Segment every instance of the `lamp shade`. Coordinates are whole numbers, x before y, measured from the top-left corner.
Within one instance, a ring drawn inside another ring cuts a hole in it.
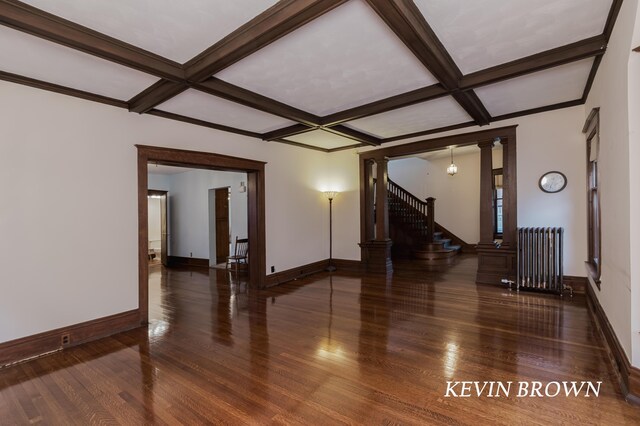
[[[328,200],[332,200],[338,193],[337,191],[325,191],[323,192],[325,196]]]
[[[447,173],[451,176],[454,176],[458,171],[458,167],[454,164],[453,159],[453,147],[450,148],[451,159],[451,163],[448,167],[447,169]]]

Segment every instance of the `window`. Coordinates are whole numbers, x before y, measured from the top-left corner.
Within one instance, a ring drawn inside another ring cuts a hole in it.
[[[583,129],[587,139],[587,169],[588,229],[588,257],[587,264],[589,272],[595,283],[600,289],[601,263],[601,218],[599,182],[598,154],[599,152],[599,108],[594,108],[589,115]]]
[[[503,168],[493,169],[493,211],[494,239],[502,239],[503,235]]]

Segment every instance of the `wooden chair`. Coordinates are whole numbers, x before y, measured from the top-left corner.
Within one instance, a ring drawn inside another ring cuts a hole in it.
[[[235,254],[227,257],[226,268],[229,269],[231,263],[235,263],[235,271],[238,272],[238,267],[240,263],[248,264],[248,255],[249,239],[240,239],[236,236],[235,247]]]

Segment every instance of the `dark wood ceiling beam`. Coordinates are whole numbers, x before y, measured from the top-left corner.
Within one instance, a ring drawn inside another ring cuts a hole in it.
[[[184,64],[184,77],[190,84],[204,83],[216,73],[273,42],[343,3],[347,0],[282,0],[227,36],[203,52]],[[149,89],[136,96],[137,112],[145,112],[175,96],[171,90],[162,90],[168,87],[162,84],[163,88]],[[258,95],[248,92],[237,98],[246,102],[248,98],[253,102]],[[312,114],[303,113],[305,117],[299,122],[311,122]],[[226,96],[238,96],[237,92]],[[219,86],[211,90],[220,90]],[[297,115],[303,112],[298,110]]]
[[[346,0],[282,0],[244,25],[208,49],[185,64],[186,76],[190,81],[200,82],[212,76],[216,73],[273,42],[325,13],[346,2]]]
[[[487,125],[490,121],[490,116],[473,91],[458,92],[462,73],[426,21],[417,7],[412,0],[366,0],[369,4],[441,84],[448,90],[478,125]]]
[[[381,140],[383,144],[395,141],[407,139],[429,135],[469,127],[475,126],[476,124],[473,120],[468,122],[446,126],[438,128],[425,130],[391,137],[385,138]]]
[[[0,80],[19,84],[48,91],[105,104],[122,108],[128,108],[127,102],[120,100],[64,86],[59,85],[14,74],[0,71]]]
[[[433,85],[383,99],[364,105],[346,110],[321,118],[323,126],[332,126],[356,119],[381,113],[438,98],[447,95],[448,91],[440,84]]]
[[[466,92],[453,92],[452,96],[465,110],[479,126],[486,125],[491,122],[491,116],[479,98],[474,91],[471,90]]]
[[[169,80],[178,81],[184,79],[184,72],[180,64],[134,46],[79,25],[15,0],[0,0],[0,23],[13,28],[117,63]]]
[[[269,141],[272,142],[276,142],[285,144],[298,147],[303,148],[314,150],[322,152],[328,153],[331,151],[328,149],[319,147],[292,141],[285,139],[276,139]]]
[[[342,125],[335,125],[337,126],[323,128],[325,131],[347,138],[351,139],[358,142],[373,146],[377,146],[381,145],[381,140],[376,137],[350,128]]]
[[[347,150],[359,148],[367,146],[366,144],[353,144],[355,145],[350,145],[346,146],[333,148],[328,150],[329,154],[330,153]]]
[[[603,55],[606,50],[607,42],[603,35],[593,37],[543,52],[486,69],[463,76],[460,82],[460,89],[465,90],[517,77],[590,57]]]
[[[193,84],[193,87],[204,92],[256,109],[310,126],[318,126],[320,123],[320,118],[314,115],[293,107],[250,91],[231,84],[216,78],[212,77],[202,82]]]
[[[181,115],[155,109],[147,112],[148,114],[164,118],[183,122],[196,125],[241,135],[256,138],[261,138],[261,134],[254,132],[218,124]]]
[[[428,25],[415,5],[411,0],[366,0],[369,4],[403,42],[444,87],[450,90],[456,90],[459,78],[463,76],[432,30]]]
[[[262,139],[266,141],[274,141],[291,136],[309,132],[317,129],[319,127],[311,127],[301,124],[295,124],[290,126],[262,134]]]
[[[145,113],[166,100],[174,97],[186,90],[189,86],[185,83],[179,83],[162,79],[129,100],[129,110],[132,112],[141,113]]]
[[[500,121],[513,118],[545,112],[571,107],[584,104],[584,101],[581,99],[575,99],[577,100],[568,101],[545,106],[524,110],[493,117],[493,121]]]
[[[603,34],[607,43],[613,31],[613,29],[623,2],[623,0],[613,0],[613,2],[606,21]]]

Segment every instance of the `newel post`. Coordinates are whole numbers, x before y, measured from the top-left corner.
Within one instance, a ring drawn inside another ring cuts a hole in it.
[[[429,197],[426,199],[427,207],[427,243],[432,243],[433,241],[435,229],[435,197]]]

